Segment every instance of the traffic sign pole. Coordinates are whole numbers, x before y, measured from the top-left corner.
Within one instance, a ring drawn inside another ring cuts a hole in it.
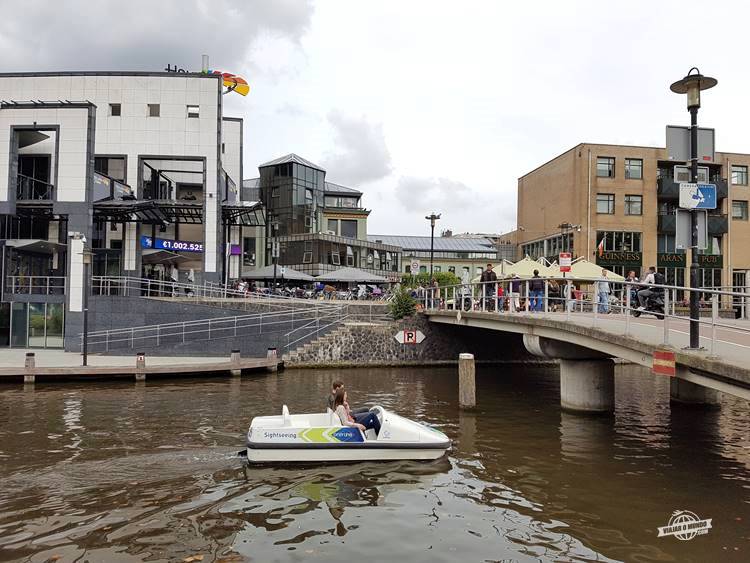
[[[698,250],[698,227],[697,210],[691,209],[691,252],[690,285],[691,289],[690,296],[690,349],[700,349],[699,330],[699,295],[697,290],[699,287],[699,276],[697,250]],[[699,106],[693,104],[689,109],[691,120],[691,182],[698,183],[698,134],[697,115]]]

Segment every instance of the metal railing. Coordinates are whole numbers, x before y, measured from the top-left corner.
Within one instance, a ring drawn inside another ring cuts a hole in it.
[[[13,294],[57,295],[65,295],[66,279],[64,276],[6,276],[6,281],[4,291]]]
[[[293,297],[257,291],[240,291],[224,284],[211,283],[199,284],[123,276],[92,276],[92,295],[121,296],[184,298],[243,299],[281,300],[286,302],[306,300]]]
[[[54,199],[54,185],[32,177],[21,174],[17,174],[16,201],[50,201]]]
[[[275,345],[286,350],[335,324],[341,323],[346,319],[371,322],[379,322],[386,319],[383,306],[371,305],[359,305],[313,300],[286,299],[274,302],[269,300],[264,302],[274,306],[266,311],[240,315],[113,329],[88,332],[88,349],[93,352],[106,352],[125,349],[144,349],[186,344],[190,342],[239,337],[250,337],[272,333],[277,334]]]
[[[143,349],[185,344],[192,342],[231,338],[241,336],[249,337],[271,333],[281,333],[285,335],[311,322],[319,323],[320,319],[334,318],[343,315],[339,308],[321,307],[296,308],[251,314],[203,319],[88,332],[88,350],[95,352],[107,352],[120,349]]]
[[[723,289],[701,288],[694,289],[670,285],[645,285],[641,283],[607,280],[609,292],[603,291],[602,278],[539,278],[535,279],[513,279],[425,288],[416,297],[425,310],[444,309],[471,311],[496,312],[500,314],[539,314],[564,313],[566,320],[573,320],[576,315],[589,317],[594,327],[604,315],[613,315],[624,322],[623,335],[631,336],[631,318],[647,314],[664,321],[663,343],[668,345],[674,320],[696,320],[702,325],[710,328],[709,343],[709,353],[715,354],[718,328],[750,336],[750,323],[722,320],[721,311],[740,311],[742,320],[750,317],[750,291],[728,291]],[[658,291],[663,302],[661,309],[654,311],[643,309],[638,303],[640,291],[648,288]],[[690,319],[689,294],[694,291],[707,298],[701,298],[699,319]]]

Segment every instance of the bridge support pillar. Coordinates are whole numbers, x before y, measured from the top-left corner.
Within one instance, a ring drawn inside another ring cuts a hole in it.
[[[678,378],[672,378],[670,382],[670,402],[695,406],[714,407],[718,407],[720,403],[719,398],[718,391]]]
[[[568,360],[563,358],[560,362],[560,381],[561,407],[565,410],[588,413],[609,413],[614,411],[614,363],[609,359]]]

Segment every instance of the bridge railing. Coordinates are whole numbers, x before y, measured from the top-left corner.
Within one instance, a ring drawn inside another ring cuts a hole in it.
[[[641,283],[598,278],[547,277],[526,279],[499,279],[493,282],[479,282],[426,288],[417,291],[418,302],[425,310],[446,309],[470,311],[496,312],[500,314],[523,314],[564,315],[569,321],[575,316],[589,316],[594,327],[603,318],[616,319],[624,323],[623,333],[629,336],[632,318],[650,314],[664,322],[664,343],[669,344],[671,331],[675,320],[697,320],[701,325],[710,327],[709,341],[711,354],[715,351],[717,328],[750,334],[750,326],[737,323],[735,318],[747,319],[750,312],[750,291],[739,291],[721,288],[689,288],[671,285],[645,285]],[[639,291],[650,288],[662,295],[663,307],[656,311],[647,311],[639,305]],[[689,301],[692,291],[700,294],[700,314],[698,319],[690,319]],[[721,313],[730,315],[731,319],[724,318]]]

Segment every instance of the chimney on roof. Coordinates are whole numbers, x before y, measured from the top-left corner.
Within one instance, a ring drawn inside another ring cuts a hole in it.
[[[447,238],[452,237],[453,234],[451,229],[445,229],[441,231],[441,237]]]

